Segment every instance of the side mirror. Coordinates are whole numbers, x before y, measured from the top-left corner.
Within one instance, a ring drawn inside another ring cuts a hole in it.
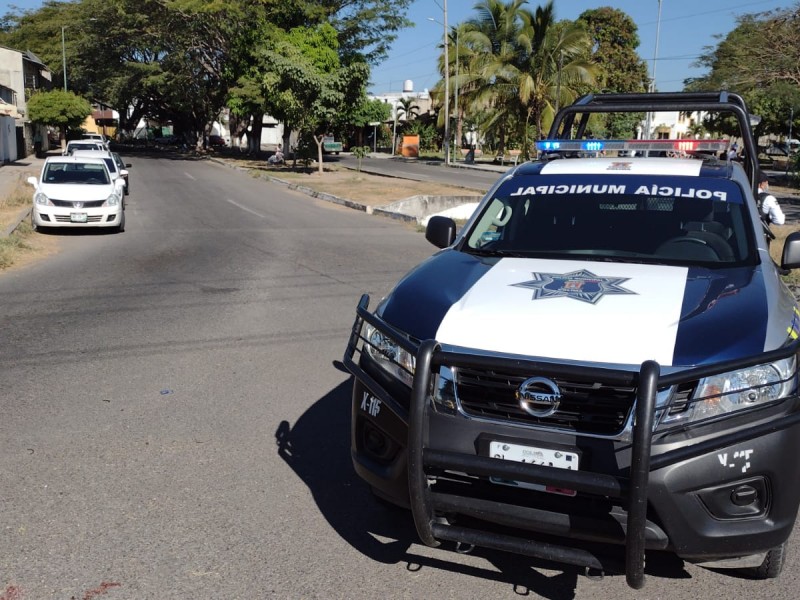
[[[38,186],[38,182],[36,177],[30,176],[26,180],[28,184],[29,184],[35,188]]]
[[[454,220],[448,217],[438,216],[432,216],[428,222],[425,234],[426,239],[438,248],[444,248],[451,245],[456,236],[456,225]]]
[[[788,235],[784,244],[782,255],[781,267],[784,269],[794,269],[800,267],[800,231],[796,231]]]
[[[124,166],[127,168],[131,168],[132,164],[130,163],[124,163]]]
[[[125,180],[120,177],[114,181],[114,183],[115,187],[120,188],[120,189],[125,187]]]
[[[128,171],[124,169],[120,171],[120,175],[123,176],[123,177],[128,175]]]

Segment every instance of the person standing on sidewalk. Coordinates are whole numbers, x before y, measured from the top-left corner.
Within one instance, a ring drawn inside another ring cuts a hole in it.
[[[759,174],[758,195],[758,201],[761,217],[767,224],[783,225],[785,222],[785,216],[775,196],[769,193],[769,184],[767,175],[762,170]]]

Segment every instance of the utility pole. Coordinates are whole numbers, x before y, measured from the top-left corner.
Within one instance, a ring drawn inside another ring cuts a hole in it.
[[[445,163],[446,167],[450,165],[450,146],[449,99],[449,55],[448,48],[449,44],[447,18],[447,0],[443,0],[443,21],[444,33],[443,37],[444,45],[444,69],[445,81],[444,108],[445,114],[443,146]]]

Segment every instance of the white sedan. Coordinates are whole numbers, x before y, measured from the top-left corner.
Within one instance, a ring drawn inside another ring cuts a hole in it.
[[[34,229],[39,230],[50,227],[106,227],[118,232],[124,231],[125,219],[123,208],[123,199],[124,182],[121,177],[113,181],[103,158],[60,156],[47,158],[43,167],[40,179],[29,177],[27,182],[34,187],[31,223]]]

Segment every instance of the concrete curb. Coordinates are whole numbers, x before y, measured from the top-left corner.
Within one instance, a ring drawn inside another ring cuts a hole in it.
[[[32,207],[25,207],[6,229],[3,233],[1,237],[9,237],[19,226],[30,214],[32,210]]]
[[[289,189],[298,191],[312,197],[344,206],[353,209],[358,210],[370,215],[375,214],[411,223],[418,223],[417,217],[394,212],[380,207],[376,207],[315,190],[306,186],[295,184],[279,178],[263,173],[258,173],[258,177],[276,183],[286,186]],[[259,171],[257,169],[232,165],[221,159],[213,157],[207,157],[208,160],[236,170],[247,172]]]

